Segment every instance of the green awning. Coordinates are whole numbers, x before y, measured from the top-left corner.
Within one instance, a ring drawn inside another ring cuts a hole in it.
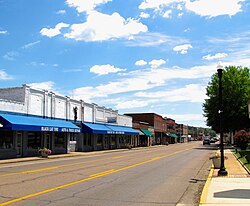
[[[149,130],[145,129],[141,129],[142,132],[147,136],[148,136],[152,137],[153,135]]]

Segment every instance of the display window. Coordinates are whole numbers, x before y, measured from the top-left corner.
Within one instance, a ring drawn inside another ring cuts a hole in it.
[[[28,132],[27,137],[27,149],[36,149],[41,148],[41,133],[39,132]]]
[[[66,149],[66,140],[67,142],[66,134],[64,133],[55,133],[55,139],[54,146],[57,148],[62,148]]]
[[[11,149],[15,148],[13,146],[13,132],[11,131],[0,131],[0,149]]]
[[[102,146],[103,144],[103,135],[99,134],[97,136],[97,144],[98,146]]]

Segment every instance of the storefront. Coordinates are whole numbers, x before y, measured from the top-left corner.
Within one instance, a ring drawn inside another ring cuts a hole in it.
[[[138,135],[139,133],[137,131],[130,127],[121,126],[113,125],[98,123],[83,123],[82,126],[82,135],[79,136],[77,141],[78,145],[77,144],[78,151],[83,151],[104,150],[109,149],[126,148],[134,142],[134,136]]]
[[[69,143],[70,135],[82,132],[81,129],[69,121],[51,119],[32,116],[28,116],[12,114],[0,114],[0,159],[19,157],[38,156],[38,148],[48,148],[52,150],[52,154],[58,154],[67,153],[69,149]]]
[[[151,140],[153,137],[153,135],[149,130],[145,129],[141,129],[141,130],[144,135],[144,136],[141,137],[143,138],[142,141],[145,147],[146,146],[151,146],[152,142]]]

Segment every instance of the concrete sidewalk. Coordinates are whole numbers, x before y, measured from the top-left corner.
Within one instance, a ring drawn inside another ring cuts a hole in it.
[[[217,205],[221,206],[228,205],[232,206],[233,205],[250,206],[250,176],[248,173],[236,158],[232,152],[233,151],[229,150],[225,150],[225,155],[228,159],[225,160],[225,165],[228,175],[223,177],[218,175],[219,169],[215,169],[212,167],[209,175],[205,185],[203,189],[200,201],[200,205],[207,205],[205,206],[213,205],[213,206]]]

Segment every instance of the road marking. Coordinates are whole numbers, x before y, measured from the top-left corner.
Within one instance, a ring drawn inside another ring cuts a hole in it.
[[[114,156],[116,157],[112,157],[112,159],[117,159],[125,157],[123,156]]]
[[[1,203],[0,202],[0,206],[10,205],[11,204],[24,200],[34,197],[51,192],[61,189],[78,184],[88,181],[111,174],[126,170],[138,166],[155,161],[163,158],[177,154],[183,152],[193,149],[194,147],[187,149],[178,151],[167,155],[159,156],[156,158],[152,158],[148,160],[131,165],[118,169],[113,169],[102,172],[95,174],[93,174],[88,177],[81,180],[69,183],[59,186],[49,189],[45,190],[35,193],[31,194],[21,197],[8,201]]]

